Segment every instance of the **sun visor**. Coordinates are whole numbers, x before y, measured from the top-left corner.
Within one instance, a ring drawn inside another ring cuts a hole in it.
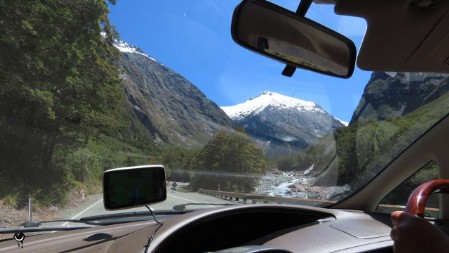
[[[335,6],[336,14],[355,16],[363,18],[367,21],[367,30],[357,60],[358,67],[364,70],[406,72],[444,72],[449,73],[449,0],[338,0]]]

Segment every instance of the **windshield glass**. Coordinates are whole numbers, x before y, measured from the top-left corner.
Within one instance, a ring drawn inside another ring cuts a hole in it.
[[[76,218],[111,213],[104,209],[102,201],[102,175],[105,170],[121,167],[160,163],[166,168],[168,200],[151,206],[156,210],[178,210],[214,207],[224,204],[280,203],[320,206],[329,206],[357,192],[427,130],[447,114],[449,79],[447,75],[435,73],[410,73],[370,72],[356,69],[353,76],[346,80],[299,70],[290,78],[280,75],[285,65],[246,50],[232,41],[230,30],[233,10],[240,1],[193,0],[189,1],[87,1],[44,1],[0,3],[0,212],[0,226],[15,226],[28,219],[45,220],[60,218]],[[359,49],[366,27],[365,20],[334,15],[333,6],[313,4],[306,16],[350,38]],[[273,1],[279,5],[294,11],[298,5],[293,1]],[[28,216],[29,197],[34,207],[32,217]],[[144,207],[131,210],[148,210]]]

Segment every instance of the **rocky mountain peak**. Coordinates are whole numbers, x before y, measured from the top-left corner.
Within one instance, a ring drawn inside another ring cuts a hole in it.
[[[231,121],[218,105],[209,99],[194,85],[184,77],[160,63],[137,47],[122,41],[117,41],[114,46],[121,52],[122,56],[118,64],[123,71],[121,75],[124,93],[135,115],[141,123],[151,134],[155,143],[167,143],[171,145],[196,146],[204,144],[217,132],[231,127]]]
[[[114,45],[120,52],[125,53],[130,53],[139,54],[146,57],[151,60],[157,62],[156,59],[155,59],[144,53],[144,51],[138,47],[132,45],[124,41],[119,40],[114,42]]]
[[[351,120],[351,123],[358,121],[381,120],[402,116],[434,100],[449,91],[449,75],[436,73],[407,73],[385,72],[373,72],[369,81],[365,88],[364,92]]]

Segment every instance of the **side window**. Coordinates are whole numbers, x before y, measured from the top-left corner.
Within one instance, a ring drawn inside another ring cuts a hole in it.
[[[390,213],[397,210],[404,210],[407,203],[408,198],[415,188],[425,182],[437,179],[439,179],[439,172],[437,164],[433,160],[424,166],[403,182],[385,197],[381,202],[377,208],[376,212]],[[437,218],[439,210],[439,199],[438,194],[433,194],[428,200],[426,206],[426,210],[425,215],[428,217],[432,217]]]

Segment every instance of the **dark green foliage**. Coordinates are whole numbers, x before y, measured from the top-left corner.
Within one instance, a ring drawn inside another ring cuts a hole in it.
[[[14,195],[24,199],[30,195],[56,202],[63,197],[63,193],[68,189],[67,172],[59,166],[64,157],[58,157],[58,149],[70,150],[82,148],[87,144],[89,139],[100,135],[104,128],[111,132],[123,128],[122,122],[116,120],[121,111],[123,97],[120,92],[120,81],[117,68],[113,64],[119,54],[111,43],[115,34],[107,18],[108,9],[106,2],[93,0],[87,1],[9,1],[1,0],[0,5],[0,130],[0,177],[4,180],[0,181],[0,197],[7,195]],[[101,37],[100,32],[104,32],[105,36]],[[22,204],[22,200],[18,200],[18,205]],[[79,178],[84,179],[81,172]]]
[[[167,180],[171,181],[186,182],[191,182],[192,171],[195,161],[196,155],[196,151],[194,150],[185,149],[177,147],[173,147],[162,151],[162,164],[165,166],[167,174]]]
[[[265,170],[265,161],[263,152],[252,143],[247,135],[223,131],[216,134],[210,142],[209,142],[199,151],[194,165],[195,171],[191,184],[192,190],[198,190],[199,188],[212,189],[217,189],[219,184],[221,190],[229,191],[246,192],[252,191],[258,181],[259,177]]]

